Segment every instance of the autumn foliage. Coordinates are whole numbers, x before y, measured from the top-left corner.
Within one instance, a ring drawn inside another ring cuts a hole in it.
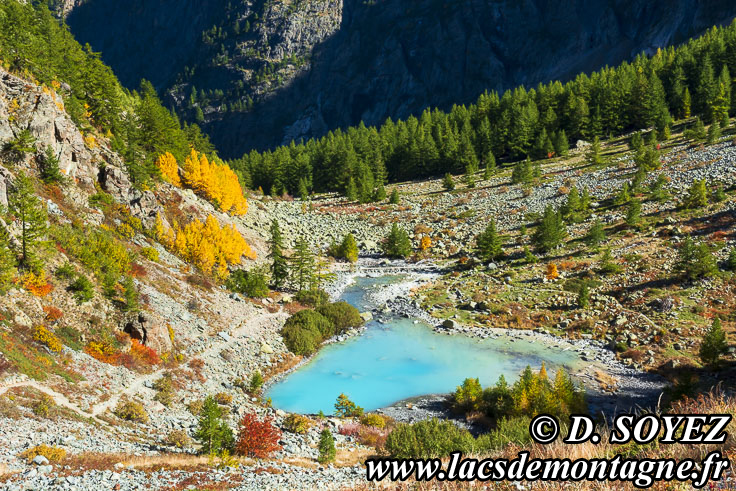
[[[49,294],[53,290],[53,286],[47,280],[45,274],[42,273],[37,275],[32,272],[29,272],[21,277],[18,281],[22,286],[26,290],[36,297],[43,297]]]
[[[557,266],[553,263],[548,263],[547,268],[546,274],[546,278],[549,280],[553,280],[558,278],[559,274]]]
[[[420,248],[422,251],[426,251],[430,248],[432,243],[431,239],[428,235],[424,235],[421,239],[420,244]]]
[[[216,203],[222,211],[229,212],[234,215],[244,215],[247,211],[247,203],[237,176],[228,165],[222,163],[210,162],[205,155],[193,149],[184,162],[184,183],[199,194]]]
[[[241,454],[248,457],[263,458],[267,457],[273,452],[280,450],[278,442],[281,436],[281,432],[273,425],[272,419],[267,417],[260,421],[253,413],[244,415],[241,421],[238,439],[236,445],[236,451]]]
[[[203,224],[197,218],[182,228],[176,224],[173,229],[167,229],[159,217],[156,222],[156,236],[162,244],[179,256],[191,263],[204,272],[213,274],[223,280],[228,274],[227,266],[231,264],[239,264],[243,255],[254,260],[256,255],[250,248],[245,240],[233,225],[221,227],[216,219],[210,215]]]
[[[156,161],[156,164],[159,169],[164,180],[178,187],[182,187],[182,182],[179,175],[178,165],[175,157],[170,152],[166,152],[165,154],[160,155]]]

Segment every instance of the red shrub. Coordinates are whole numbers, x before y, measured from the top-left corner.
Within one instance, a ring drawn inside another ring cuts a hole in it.
[[[145,365],[156,365],[160,364],[160,359],[155,350],[142,344],[135,339],[132,339],[130,353],[133,358]]]
[[[273,452],[280,450],[278,443],[282,433],[273,425],[271,417],[260,421],[255,414],[247,414],[242,417],[236,448],[237,452],[248,457],[265,458]]]
[[[45,318],[48,323],[53,323],[57,321],[62,318],[63,314],[61,310],[53,306],[43,306],[43,310],[46,315]]]

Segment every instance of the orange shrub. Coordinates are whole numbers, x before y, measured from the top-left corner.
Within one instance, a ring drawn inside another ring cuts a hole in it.
[[[132,339],[130,353],[136,361],[144,365],[156,365],[160,364],[160,357],[154,349],[142,344],[137,339]]]
[[[85,346],[84,351],[91,356],[101,362],[114,365],[119,365],[119,357],[120,354],[114,346],[106,342],[92,341]]]
[[[48,282],[44,273],[37,275],[33,272],[29,272],[22,276],[19,280],[20,283],[23,288],[32,294],[37,297],[43,297],[49,294],[53,290],[53,286]]]
[[[43,310],[45,314],[45,320],[51,323],[55,323],[63,317],[63,312],[59,309],[53,306],[43,306]]]
[[[546,278],[549,280],[553,280],[559,277],[559,275],[557,267],[554,263],[548,263],[547,268],[546,274]]]

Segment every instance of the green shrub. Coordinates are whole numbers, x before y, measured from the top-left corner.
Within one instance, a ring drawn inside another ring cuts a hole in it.
[[[268,296],[269,292],[267,275],[263,268],[255,268],[250,271],[238,270],[234,271],[229,277],[226,283],[226,287],[232,291],[240,293],[248,297],[255,298],[263,298]]]
[[[395,458],[443,458],[452,452],[457,451],[467,454],[473,452],[476,447],[476,441],[468,431],[459,428],[449,421],[442,421],[435,418],[413,424],[400,424],[388,435],[385,446],[390,455]]]
[[[288,431],[294,433],[300,434],[304,434],[308,431],[311,426],[312,422],[310,419],[305,416],[297,414],[289,414],[284,421],[284,428]]]
[[[527,416],[519,416],[511,418],[503,418],[498,421],[496,429],[489,434],[489,443],[491,448],[498,449],[502,448],[511,443],[523,446],[531,443],[531,438],[529,432],[529,426],[531,419]]]
[[[70,279],[74,277],[76,273],[74,267],[68,262],[58,268],[54,273],[57,278],[64,279]]]
[[[84,275],[79,275],[74,282],[69,285],[69,290],[73,292],[73,296],[79,304],[89,301],[94,297],[94,286],[90,280]]]
[[[261,371],[257,371],[252,374],[247,389],[248,393],[254,394],[258,392],[262,386],[264,382],[264,380],[260,372]]]
[[[393,258],[406,258],[411,254],[412,248],[410,240],[407,232],[394,223],[390,232],[383,242],[382,247],[383,253],[387,256]]]
[[[330,320],[314,310],[307,309],[296,313],[289,318],[282,329],[281,334],[285,344],[290,351],[299,355],[309,355],[315,352],[323,340],[334,334],[334,327]]]
[[[81,332],[73,327],[69,326],[63,326],[56,329],[55,333],[62,343],[72,349],[77,351],[81,351],[84,347],[82,337],[83,337]]]
[[[295,295],[295,299],[302,304],[307,305],[313,307],[317,307],[327,303],[329,299],[329,295],[323,290],[319,289],[311,289],[309,290],[301,290]]]
[[[357,308],[343,301],[333,303],[324,305],[318,308],[316,311],[332,322],[335,334],[341,333],[351,328],[359,327],[364,323]]]

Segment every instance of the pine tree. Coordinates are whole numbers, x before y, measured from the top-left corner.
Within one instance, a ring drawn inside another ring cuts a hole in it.
[[[348,233],[344,238],[341,244],[339,245],[338,250],[339,257],[344,259],[352,263],[356,262],[358,258],[358,252],[359,254],[357,243],[352,233]]]
[[[606,234],[604,229],[603,224],[600,220],[596,220],[591,227],[586,236],[585,239],[586,244],[590,247],[596,247],[606,240]]]
[[[455,184],[451,174],[450,173],[446,173],[443,179],[443,188],[447,191],[451,191],[455,189]]]
[[[40,175],[45,184],[53,184],[63,182],[64,177],[59,168],[59,158],[54,154],[53,150],[50,146],[46,148],[44,156],[40,161]]]
[[[390,204],[399,204],[400,200],[400,196],[397,188],[395,187],[394,187],[391,193],[389,200]]]
[[[19,222],[21,230],[20,237],[19,263],[22,267],[36,270],[40,268],[40,259],[38,255],[38,249],[42,245],[41,238],[46,234],[47,226],[47,216],[42,204],[35,194],[32,179],[21,171],[17,176],[13,187],[8,197],[9,213]]]
[[[652,182],[649,188],[649,195],[652,200],[659,202],[665,201],[669,198],[669,194],[664,186],[668,183],[666,176],[663,174],[659,174],[656,180]]]
[[[224,420],[222,410],[212,396],[208,396],[205,400],[200,414],[197,427],[194,436],[202,446],[201,451],[206,454],[216,455],[223,450],[228,450],[232,448],[234,443],[234,437],[232,431]]]
[[[733,272],[736,271],[736,247],[733,247],[730,251],[726,263],[726,267],[728,270]]]
[[[294,253],[290,259],[290,278],[294,283],[298,291],[302,291],[310,287],[314,281],[315,275],[315,258],[305,238],[299,237],[296,242]]]
[[[589,148],[587,155],[587,160],[590,165],[598,165],[602,164],[601,148],[600,139],[598,136],[595,136]]]
[[[686,278],[692,281],[701,278],[707,278],[715,275],[718,270],[716,260],[710,247],[705,243],[696,244],[691,237],[687,237],[679,248],[678,255],[678,259],[675,265],[675,271],[679,272]]]
[[[336,451],[334,438],[329,430],[326,426],[320,434],[319,447],[318,446],[319,452],[318,463],[324,464],[335,461],[336,455]]]
[[[8,234],[4,226],[0,223],[0,295],[6,293],[12,284],[12,281],[16,273],[16,259],[9,246]]]
[[[580,194],[575,186],[573,186],[567,195],[566,203],[562,206],[561,211],[562,215],[568,222],[575,223],[581,221],[582,219],[583,204],[580,197]]]
[[[386,192],[383,183],[380,183],[377,188],[375,192],[373,197],[373,201],[378,202],[382,201],[387,198],[386,197]]]
[[[532,237],[532,241],[539,251],[543,252],[547,252],[559,246],[567,235],[567,231],[562,219],[561,213],[552,208],[549,204],[545,210],[544,214],[541,221]]]
[[[622,205],[626,204],[631,200],[630,191],[630,186],[628,182],[625,182],[617,195],[614,200],[615,205]]]
[[[588,282],[584,281],[580,287],[578,293],[578,304],[581,309],[585,309],[589,307],[590,303],[590,288]]]
[[[488,181],[496,170],[496,160],[493,153],[490,151],[488,151],[484,158],[485,165],[483,179]]]
[[[722,328],[720,318],[716,317],[713,322],[711,327],[704,337],[699,350],[699,356],[703,364],[714,367],[718,366],[720,361],[720,357],[728,352],[728,345],[725,332]]]
[[[407,232],[394,223],[390,232],[384,241],[382,248],[385,255],[392,258],[407,258],[411,253],[412,249],[410,240]]]
[[[569,145],[566,134],[564,128],[555,134],[555,138],[553,143],[555,152],[558,156],[567,156],[569,149]]]
[[[684,203],[685,208],[691,209],[700,208],[708,205],[708,198],[705,178],[693,182],[688,190],[688,194],[685,198]]]
[[[721,130],[719,121],[715,120],[708,129],[706,139],[706,143],[711,144],[715,143],[720,139],[721,135]]]
[[[356,201],[358,198],[358,191],[354,180],[351,176],[348,181],[347,185],[345,189],[345,194],[346,198],[350,201]]]
[[[298,193],[299,197],[301,200],[305,200],[308,198],[309,194],[307,183],[306,179],[302,177],[302,178],[299,179],[298,188]]]
[[[626,216],[626,224],[630,227],[637,227],[641,222],[641,202],[637,199],[632,199],[628,204]]]
[[[274,288],[280,288],[288,281],[289,273],[288,261],[283,252],[283,241],[278,221],[273,218],[270,228],[269,253],[268,257],[271,261],[271,281]]]
[[[485,262],[495,260],[503,255],[503,241],[497,232],[495,220],[491,219],[491,220],[484,231],[476,237],[476,248],[478,256]]]

